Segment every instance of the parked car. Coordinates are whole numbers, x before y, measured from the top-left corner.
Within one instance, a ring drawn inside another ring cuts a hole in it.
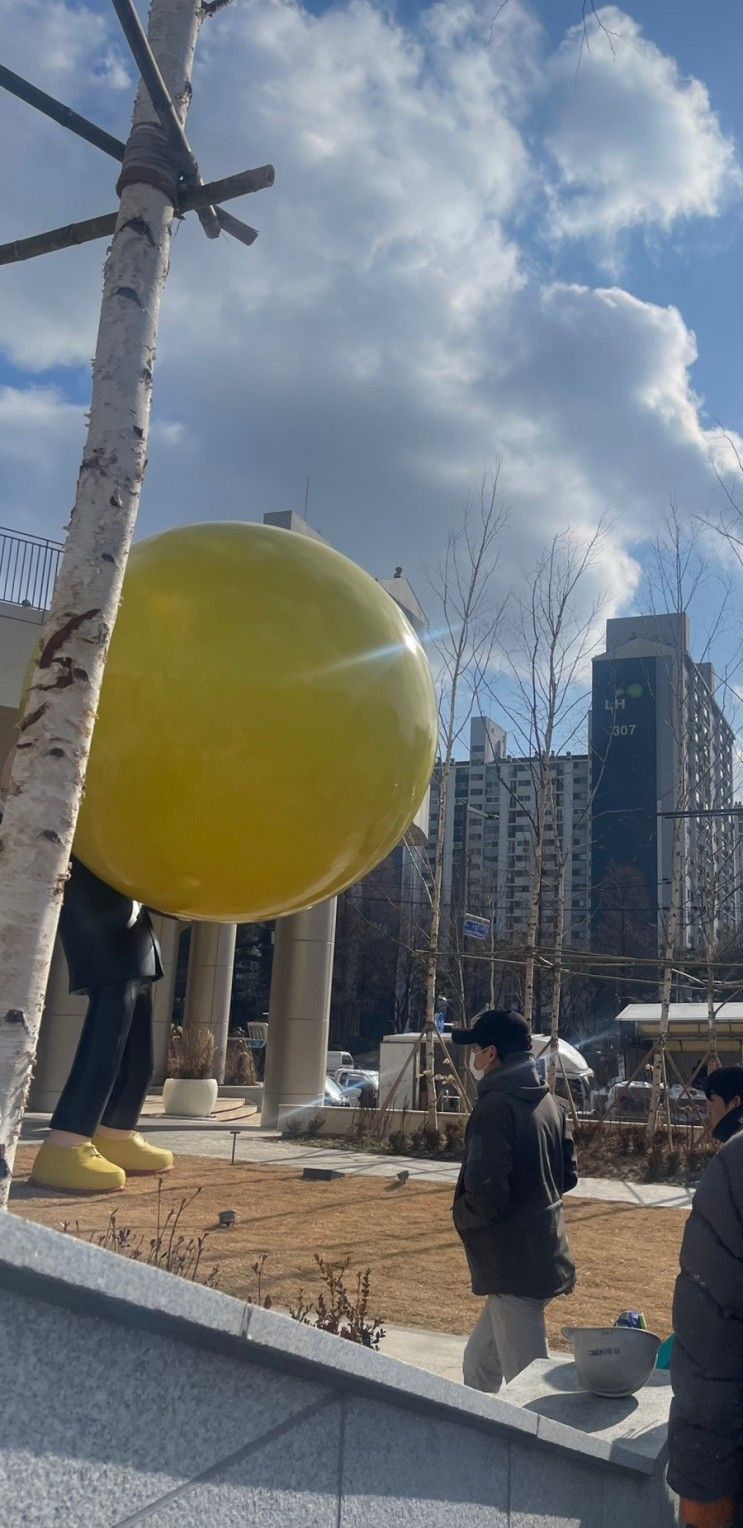
[[[556,1085],[558,1095],[564,1095],[566,1082],[578,1110],[584,1113],[592,1112],[596,1106],[596,1083],[595,1074],[579,1050],[563,1039],[558,1038],[558,1050],[561,1063],[558,1067]],[[541,1077],[546,1080],[548,1072],[550,1040],[550,1035],[532,1034],[532,1045],[537,1069]]]
[[[325,1081],[325,1090],[323,1103],[325,1107],[351,1107],[351,1099],[346,1096],[342,1089],[332,1076],[327,1075]]]
[[[641,1119],[648,1116],[652,1088],[650,1083],[638,1080],[629,1082],[618,1079],[609,1088],[607,1094],[607,1109],[612,1109],[618,1117]]]
[[[379,1093],[379,1072],[360,1068],[341,1068],[334,1073],[334,1079],[351,1103],[363,1105],[367,1107],[376,1107]]]
[[[329,1050],[327,1054],[326,1068],[329,1075],[334,1076],[340,1068],[354,1069],[355,1065],[354,1057],[348,1052],[344,1050]]]
[[[652,1082],[636,1080],[629,1083],[618,1080],[608,1088],[606,1108],[613,1107],[614,1113],[618,1118],[646,1119],[649,1113],[652,1091]],[[680,1084],[673,1084],[667,1089],[672,1121],[679,1124],[699,1122],[704,1119],[706,1110],[706,1095],[700,1090],[690,1086],[687,1092]],[[661,1088],[661,1100],[666,1096]]]
[[[669,1087],[669,1097],[671,1104],[673,1122],[697,1124],[706,1119],[707,1113],[707,1098],[705,1092],[693,1086],[689,1086],[687,1091],[678,1083]]]

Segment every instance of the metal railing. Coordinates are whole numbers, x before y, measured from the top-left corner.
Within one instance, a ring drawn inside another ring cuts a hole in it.
[[[48,609],[60,564],[63,548],[61,543],[37,536],[0,527],[0,603],[7,603],[42,611]]]

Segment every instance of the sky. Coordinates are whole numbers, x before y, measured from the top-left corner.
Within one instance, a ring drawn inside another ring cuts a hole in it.
[[[609,528],[586,592],[608,615],[630,613],[641,600],[652,537],[672,499],[684,524],[699,526],[710,577],[699,598],[697,649],[719,602],[719,577],[740,575],[725,543],[705,526],[725,507],[719,476],[734,493],[743,422],[741,265],[743,102],[739,87],[743,16],[738,0],[638,0],[632,7],[602,6],[581,25],[581,0],[455,0],[427,5],[236,0],[202,29],[188,132],[206,179],[270,161],[278,171],[275,188],[233,205],[261,234],[250,251],[230,240],[207,241],[193,216],[178,227],[162,316],[150,455],[137,535],[206,519],[260,520],[266,510],[303,509],[309,476],[309,518],[332,543],[380,577],[402,565],[426,607],[426,570],[435,567],[466,500],[497,461],[507,519],[496,575],[500,591],[526,586],[538,551],[566,527],[586,541],[603,517]],[[87,410],[104,249],[96,243],[0,270],[0,522],[61,538],[73,498]],[[122,137],[126,135],[134,87],[132,67],[106,0],[0,0],[3,62]],[[13,147],[0,168],[0,242],[115,208],[116,165],[18,101],[1,97],[0,132]],[[734,621],[718,639],[717,664],[738,663]]]

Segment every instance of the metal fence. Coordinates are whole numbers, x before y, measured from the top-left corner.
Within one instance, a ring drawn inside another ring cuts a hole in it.
[[[0,603],[9,603],[37,610],[46,610],[49,606],[61,559],[63,547],[61,543],[29,534],[0,527]]]

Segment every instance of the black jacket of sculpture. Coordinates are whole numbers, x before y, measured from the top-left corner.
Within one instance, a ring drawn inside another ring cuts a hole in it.
[[[163,974],[158,943],[147,911],[103,882],[73,857],[60,913],[59,931],[69,970],[69,987],[71,992],[88,992],[101,986],[137,979],[158,980]]]
[[[577,1276],[568,1245],[561,1197],[578,1183],[574,1144],[567,1113],[540,1079],[532,1055],[509,1056],[499,1068],[483,1077],[466,1131],[464,1157],[453,1204],[453,1221],[465,1247],[474,1294],[504,1294],[546,1300],[572,1290]]]
[[[703,1172],[684,1233],[673,1310],[674,1341],[671,1370],[673,1391],[669,1433],[669,1483],[681,1496],[704,1502],[738,1497],[741,1487],[743,1452],[743,1131],[738,1120],[724,1119],[715,1133],[718,1139],[733,1135]]]
[[[139,979],[160,980],[163,975],[160,947],[147,910],[112,888],[72,857],[60,912],[59,932],[68,968],[70,993],[88,993],[98,987]]]

